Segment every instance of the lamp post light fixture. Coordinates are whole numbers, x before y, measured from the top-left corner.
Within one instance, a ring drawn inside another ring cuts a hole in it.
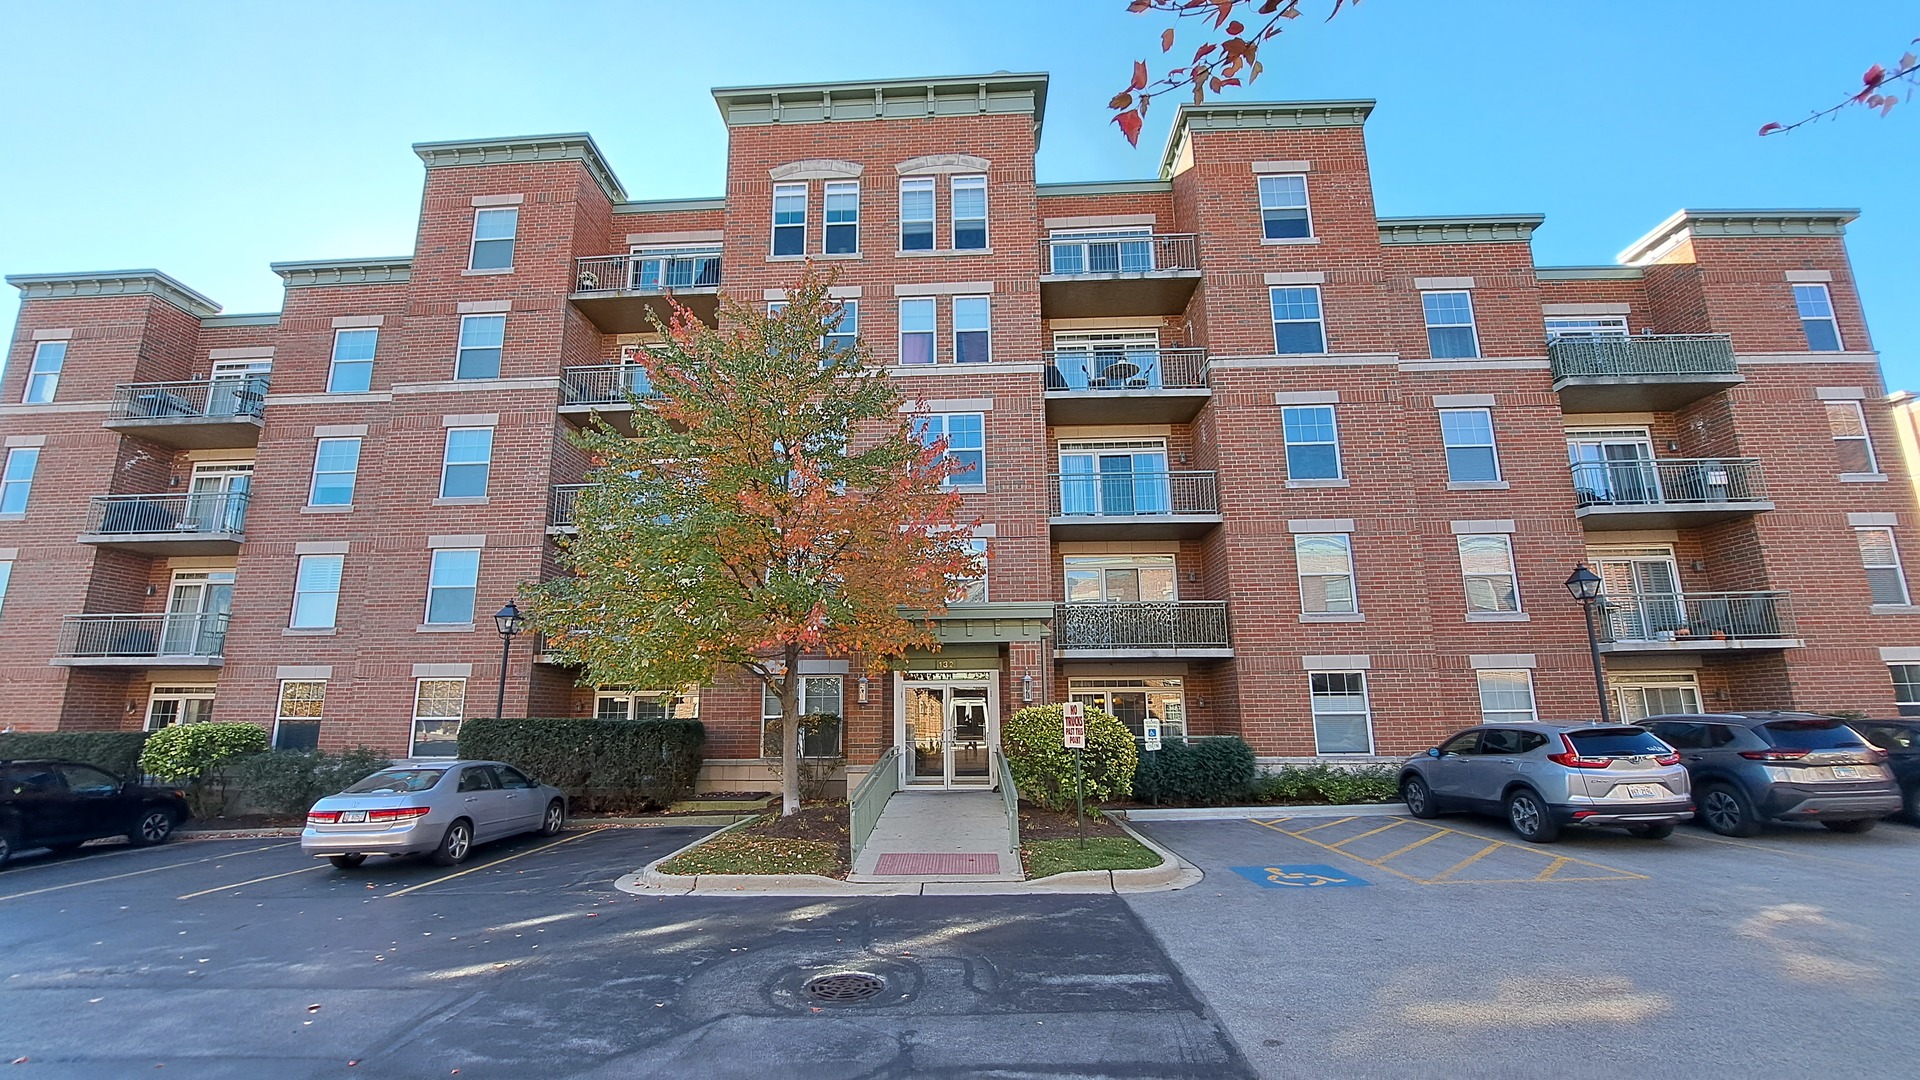
[[[497,631],[502,637],[503,647],[496,704],[496,719],[502,719],[504,711],[504,699],[512,638],[520,632],[524,621],[516,604],[511,599],[494,617]]]
[[[869,677],[863,673],[857,683],[857,700],[859,704],[868,704],[870,697],[870,686]]]
[[[1581,562],[1564,584],[1573,598],[1582,605],[1584,615],[1601,721],[1610,725],[1611,716],[1598,642],[1594,611],[1601,595],[1602,579]]]
[[[1034,696],[1035,680],[1031,673],[1023,675],[1021,684],[1022,690],[1022,700],[1026,703],[1030,703],[1034,701]]]

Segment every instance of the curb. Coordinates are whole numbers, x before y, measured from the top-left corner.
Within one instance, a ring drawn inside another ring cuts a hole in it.
[[[1144,822],[1267,819],[1313,817],[1368,816],[1410,816],[1403,805],[1396,803],[1362,804],[1195,808],[1139,809],[1104,811],[1108,816],[1124,821]]]
[[[173,838],[179,840],[236,839],[259,837],[298,837],[303,830],[299,827],[288,826],[240,829],[178,829],[173,834]]]

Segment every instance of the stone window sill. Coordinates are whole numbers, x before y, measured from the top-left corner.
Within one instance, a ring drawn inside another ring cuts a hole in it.
[[[355,508],[351,503],[341,505],[311,505],[303,507],[300,512],[304,514],[331,514],[352,512]]]
[[[1530,614],[1523,612],[1466,612],[1465,621],[1469,623],[1513,623],[1530,621]]]
[[[1838,481],[1842,483],[1884,483],[1889,481],[1888,475],[1883,473],[1843,473],[1838,475]]]
[[[860,260],[864,258],[864,254],[860,252],[846,253],[826,253],[822,252],[799,255],[771,255],[765,258],[767,262],[772,263],[799,262],[809,260],[820,260],[837,261]]]
[[[337,632],[337,627],[317,627],[311,628],[303,627],[301,628],[287,628],[282,630],[282,635],[290,637],[327,636],[334,636]]]
[[[1289,246],[1316,245],[1321,243],[1320,237],[1308,237],[1276,238],[1262,238],[1260,243],[1264,246]]]
[[[1920,614],[1920,605],[1873,604],[1870,609],[1872,615],[1909,615]]]
[[[1361,623],[1367,621],[1364,613],[1302,613],[1299,617],[1299,621],[1303,623]]]
[[[0,522],[10,522],[23,521],[26,516],[25,512],[11,512],[9,513],[0,513]]]
[[[475,506],[488,505],[490,501],[489,496],[478,496],[476,497],[444,497],[433,499],[432,506]]]
[[[1327,479],[1310,479],[1288,480],[1285,485],[1291,489],[1324,488],[1345,488],[1350,487],[1350,480],[1343,478],[1331,478]]]
[[[475,624],[470,622],[458,624],[422,624],[416,627],[416,633],[471,633],[475,631]]]
[[[494,276],[514,273],[514,268],[510,266],[501,268],[465,269],[461,271],[461,276]]]
[[[939,249],[917,250],[899,250],[895,252],[896,257],[909,258],[992,255],[993,251],[990,247],[981,249]]]
[[[1447,490],[1454,491],[1475,491],[1508,490],[1511,486],[1509,482],[1502,480],[1494,481],[1449,481]]]

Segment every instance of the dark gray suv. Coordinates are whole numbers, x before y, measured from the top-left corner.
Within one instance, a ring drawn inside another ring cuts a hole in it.
[[[1679,752],[1691,778],[1699,820],[1718,834],[1737,837],[1755,836],[1764,820],[1816,822],[1836,832],[1864,833],[1881,817],[1902,810],[1902,798],[1882,753],[1839,719],[1814,714],[1772,711],[1766,712],[1660,715],[1638,721]]]

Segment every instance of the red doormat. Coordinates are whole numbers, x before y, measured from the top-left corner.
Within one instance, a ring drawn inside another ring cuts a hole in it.
[[[885,853],[878,858],[874,871],[875,875],[943,875],[996,874],[1000,872],[1000,856],[992,853],[977,854],[967,853]]]

